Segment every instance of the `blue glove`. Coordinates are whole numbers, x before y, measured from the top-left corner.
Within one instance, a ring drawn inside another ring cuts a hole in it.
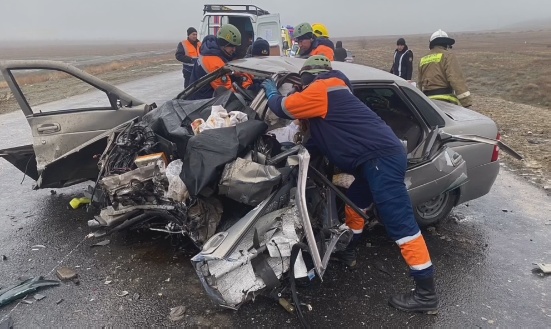
[[[265,90],[268,100],[272,97],[277,95],[281,95],[278,90],[276,84],[273,80],[269,79],[266,79],[262,84],[262,88]]]

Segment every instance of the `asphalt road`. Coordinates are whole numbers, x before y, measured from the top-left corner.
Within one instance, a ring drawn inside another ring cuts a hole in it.
[[[141,327],[145,326],[298,327],[300,322],[271,300],[260,297],[236,311],[220,309],[211,304],[202,289],[189,261],[194,252],[162,234],[142,232],[122,233],[110,236],[110,245],[90,247],[103,239],[85,239],[90,231],[86,222],[94,216],[83,209],[68,209],[69,200],[83,191],[88,184],[57,190],[52,194],[50,190],[32,191],[33,181],[27,177],[21,184],[24,175],[2,159],[0,165],[0,254],[8,258],[0,263],[0,288],[15,283],[21,277],[43,276],[54,280],[56,269],[62,265],[78,271],[80,283],[64,283],[38,292],[47,297],[30,305],[18,301],[0,308],[0,321],[11,317],[16,327]],[[406,291],[412,284],[397,247],[378,228],[368,234],[360,250],[360,266],[352,272],[335,263],[326,273],[323,280],[299,289],[302,301],[310,303],[313,309],[305,315],[313,327],[357,326],[362,325],[393,327],[400,326],[427,327],[549,327],[551,323],[551,276],[541,276],[532,272],[534,262],[551,262],[551,201],[546,192],[503,169],[489,195],[457,207],[451,219],[432,230],[424,232],[437,272],[437,281],[441,305],[439,314],[435,316],[399,312],[386,305],[389,294]],[[122,89],[144,100],[160,102],[177,94],[181,85],[181,72],[174,72],[122,85]],[[30,131],[21,112],[0,115],[0,149],[31,142]],[[176,322],[169,320],[170,309],[179,305],[186,306],[185,318]]]

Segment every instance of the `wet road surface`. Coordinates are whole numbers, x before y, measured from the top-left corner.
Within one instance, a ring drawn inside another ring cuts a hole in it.
[[[95,215],[83,209],[71,210],[68,206],[70,199],[83,191],[88,184],[57,190],[52,194],[50,190],[32,191],[32,179],[26,178],[21,185],[23,174],[2,159],[0,165],[0,253],[8,258],[0,263],[0,288],[15,283],[19,277],[43,276],[55,280],[55,269],[63,265],[77,271],[81,283],[64,283],[38,292],[47,297],[30,305],[16,302],[0,308],[0,319],[12,316],[15,327],[164,326],[278,326],[299,327],[297,319],[271,300],[260,296],[236,312],[217,308],[205,296],[189,260],[194,252],[182,247],[180,242],[161,233],[141,232],[121,233],[98,239],[84,239],[90,231],[86,222]],[[544,277],[532,272],[534,262],[551,263],[551,200],[545,191],[533,186],[506,170],[502,170],[490,194],[458,207],[448,221],[424,233],[437,271],[437,280],[441,306],[438,316],[402,313],[386,305],[388,295],[406,291],[412,284],[398,249],[379,227],[367,234],[359,252],[360,266],[352,272],[335,263],[329,267],[322,283],[315,281],[309,286],[299,288],[301,300],[312,305],[313,310],[305,314],[312,327],[373,325],[377,326],[530,327],[549,327],[551,323],[551,276]],[[178,94],[179,89],[162,87],[181,85],[181,72],[174,72],[141,82],[122,85],[122,89],[142,99],[158,102]],[[31,142],[30,131],[20,112],[0,116],[0,149]],[[173,323],[167,318],[171,308],[180,305],[186,306],[185,318]],[[105,238],[112,241],[106,246],[90,247]],[[142,89],[144,85],[155,86],[156,90]],[[129,293],[121,297],[123,290]]]

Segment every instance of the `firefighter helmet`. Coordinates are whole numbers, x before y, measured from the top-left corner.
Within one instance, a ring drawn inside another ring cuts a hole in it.
[[[313,23],[312,26],[313,32],[319,37],[324,37],[329,38],[329,35],[327,27],[323,24],[319,23]]]
[[[326,56],[322,55],[316,55],[308,58],[304,63],[299,73],[299,74],[306,73],[314,74],[315,75],[323,72],[332,71],[330,60]]]
[[[240,32],[234,25],[230,24],[225,24],[218,30],[217,37],[219,39],[221,39],[232,45],[236,46],[240,46],[241,44],[241,34]]]
[[[432,44],[441,44],[451,46],[455,43],[455,41],[452,37],[451,39],[446,32],[439,29],[439,30],[433,33],[430,38],[429,42]]]
[[[312,35],[313,31],[312,26],[308,23],[301,23],[294,29],[293,36],[297,39],[306,39]]]

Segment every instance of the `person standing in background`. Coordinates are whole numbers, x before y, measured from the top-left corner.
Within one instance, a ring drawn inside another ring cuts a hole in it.
[[[399,38],[397,41],[397,47],[394,53],[394,61],[392,66],[390,72],[406,80],[411,80],[413,71],[413,51],[409,50],[404,38]]]
[[[334,53],[334,60],[337,61],[344,62],[347,56],[347,51],[342,46],[342,41],[337,41],[336,46]]]
[[[175,56],[177,60],[183,63],[183,67],[182,71],[184,79],[184,89],[188,86],[190,82],[190,78],[194,65],[198,58],[200,50],[201,44],[197,37],[197,30],[193,27],[187,28],[187,39],[186,39],[178,44],[177,49]]]

